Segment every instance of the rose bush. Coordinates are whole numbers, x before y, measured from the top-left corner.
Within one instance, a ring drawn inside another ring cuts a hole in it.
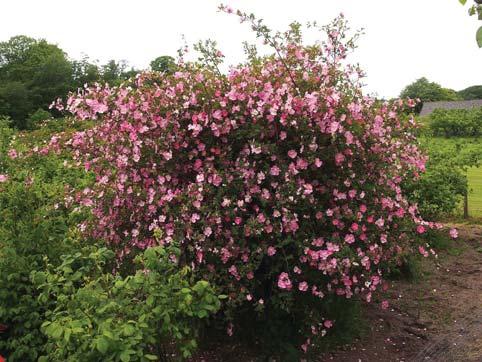
[[[362,297],[370,302],[373,292],[383,285],[383,273],[410,252],[426,254],[427,245],[420,245],[415,236],[436,225],[422,221],[415,206],[408,202],[400,186],[406,181],[416,179],[424,169],[425,159],[417,147],[414,121],[399,119],[399,110],[415,106],[413,101],[380,102],[363,94],[361,87],[363,75],[359,68],[348,63],[346,57],[354,47],[354,39],[348,36],[345,19],[341,16],[325,29],[327,36],[325,42],[303,45],[299,24],[293,24],[287,32],[274,34],[252,15],[236,12],[242,22],[247,22],[262,40],[274,49],[273,55],[260,56],[250,48],[249,61],[221,74],[218,68],[223,56],[210,42],[198,47],[203,53],[199,62],[178,61],[176,73],[145,73],[117,87],[95,85],[69,97],[66,108],[79,121],[94,120],[96,124],[66,140],[56,136],[43,151],[71,148],[78,163],[97,176],[93,186],[72,194],[66,202],[92,210],[93,218],[80,226],[91,237],[103,240],[116,251],[120,268],[126,267],[135,254],[151,246],[178,243],[181,249],[178,263],[191,266],[200,278],[208,280],[228,297],[223,307],[229,334],[236,331],[236,316],[255,310],[273,320],[280,314],[297,315],[296,323],[306,328],[294,330],[302,349],[306,350],[315,336],[322,336],[335,324],[324,299]]]

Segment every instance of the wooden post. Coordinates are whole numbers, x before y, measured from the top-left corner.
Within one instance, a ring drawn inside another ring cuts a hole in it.
[[[468,191],[464,196],[464,219],[468,219],[469,218],[468,201]]]

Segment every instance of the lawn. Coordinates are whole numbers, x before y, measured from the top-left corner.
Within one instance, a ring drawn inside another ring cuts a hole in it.
[[[482,217],[482,167],[477,168],[472,168],[468,170],[469,194],[469,215],[473,217]]]

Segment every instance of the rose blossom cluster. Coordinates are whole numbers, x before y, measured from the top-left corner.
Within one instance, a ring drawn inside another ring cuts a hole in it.
[[[266,306],[277,295],[289,295],[293,301],[310,298],[322,301],[327,292],[348,298],[358,295],[370,301],[372,293],[382,285],[386,264],[395,262],[407,253],[426,249],[415,241],[414,235],[436,226],[419,218],[416,206],[407,201],[401,185],[424,171],[425,159],[417,147],[413,120],[404,121],[398,116],[403,108],[415,106],[413,101],[381,102],[361,94],[361,70],[345,62],[352,45],[346,39],[344,20],[340,17],[327,32],[327,41],[305,47],[290,31],[277,45],[277,53],[231,68],[226,76],[199,64],[180,62],[174,74],[144,73],[119,87],[93,86],[69,97],[66,108],[78,120],[94,120],[94,126],[75,134],[66,142],[55,139],[50,146],[53,150],[69,146],[79,164],[95,174],[95,182],[91,187],[76,193],[72,201],[91,210],[93,218],[81,226],[90,236],[104,240],[117,251],[120,262],[151,245],[179,243],[182,253],[179,262],[193,266],[200,277],[209,279],[228,297],[226,309],[243,303]],[[312,328],[313,334],[324,334],[333,322],[321,315]],[[239,13],[243,21],[249,20]]]

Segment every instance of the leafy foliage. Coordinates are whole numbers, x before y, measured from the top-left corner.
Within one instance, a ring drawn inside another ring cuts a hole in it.
[[[475,108],[473,109],[458,109],[450,110],[436,109],[429,117],[429,127],[435,136],[456,137],[476,137],[482,135],[482,108]]]
[[[151,61],[150,66],[153,71],[166,72],[172,72],[175,70],[176,64],[175,59],[169,56],[161,56]]]
[[[466,195],[468,190],[466,173],[469,167],[478,166],[482,156],[482,147],[478,138],[451,138],[449,139],[429,136],[421,138],[423,147],[429,155],[429,159],[426,166],[427,170],[417,182],[409,182],[404,185],[405,189],[412,201],[417,203],[421,212],[424,217],[437,218],[452,214],[457,208],[462,198]]]
[[[475,85],[477,86],[472,86],[458,92],[459,96],[466,100],[482,99],[482,85]]]
[[[46,314],[46,320],[42,325],[42,330],[48,337],[45,357],[41,357],[38,361],[144,361],[163,360],[167,352],[173,353],[171,345],[175,342],[179,351],[178,356],[189,357],[196,346],[196,322],[207,317],[219,309],[220,301],[207,281],[195,281],[188,267],[180,268],[172,260],[179,257],[180,249],[171,246],[167,248],[162,247],[148,248],[138,260],[140,266],[135,274],[124,277],[111,272],[114,260],[114,253],[106,248],[89,248],[74,254],[63,256],[61,265],[54,267],[49,265],[47,271],[32,273],[32,279],[41,291],[38,299],[49,310]]]
[[[0,42],[0,115],[9,116],[13,121],[12,125],[21,130],[26,129],[32,126],[29,117],[40,109],[46,111],[54,98],[66,96],[68,92],[82,87],[86,84],[103,83],[107,82],[111,85],[117,85],[127,79],[136,75],[138,71],[133,68],[128,69],[128,64],[124,61],[109,60],[105,65],[99,65],[85,57],[78,61],[68,59],[67,55],[56,45],[51,44],[42,39],[35,39],[21,35],[12,37],[8,41]]]
[[[7,125],[0,125],[0,173],[3,178],[0,184],[0,322],[8,327],[7,333],[0,335],[0,353],[8,356],[10,361],[35,361],[43,348],[46,340],[40,331],[44,310],[37,300],[38,293],[30,281],[29,276],[32,271],[42,270],[44,266],[43,258],[47,257],[54,262],[59,259],[61,254],[68,251],[73,243],[69,235],[69,227],[78,222],[66,208],[62,207],[65,183],[75,186],[81,184],[84,177],[77,169],[63,167],[60,156],[40,156],[36,154],[26,158],[20,157],[20,153],[28,151],[20,147],[18,134],[14,133]],[[42,137],[35,140],[42,144]]]
[[[469,8],[469,15],[472,16],[477,14],[479,20],[482,20],[482,1],[480,0],[474,0],[474,4]],[[480,48],[482,48],[482,26],[480,26],[476,34],[476,40],[479,47]],[[459,0],[459,1],[462,5],[466,5],[467,1],[468,0]]]
[[[14,121],[14,125],[21,129],[27,128],[27,119],[29,115],[39,108],[46,109],[53,99],[67,93],[71,88],[71,80],[72,70],[71,65],[65,53],[55,45],[50,44],[43,40],[37,40],[23,36],[16,36],[5,42],[0,43],[0,114],[9,115]]]

